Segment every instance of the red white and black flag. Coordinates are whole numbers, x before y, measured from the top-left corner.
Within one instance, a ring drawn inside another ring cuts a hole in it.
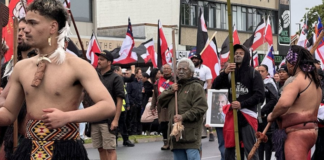
[[[131,23],[129,17],[128,22],[128,28],[126,34],[126,36],[123,42],[119,52],[119,56],[116,60],[115,58],[113,64],[117,63],[122,64],[126,64],[131,63],[137,61],[138,58],[136,52],[133,52],[132,50],[134,46],[134,40],[133,36]]]
[[[221,49],[221,53],[220,57],[221,61],[221,64],[223,64],[228,61],[230,52],[229,43],[229,37],[227,37],[223,43]],[[234,24],[233,29],[233,45],[240,44],[240,39],[239,41],[238,33]]]
[[[161,69],[162,65],[167,64],[166,53],[167,55],[168,47],[167,42],[164,34],[162,25],[159,19],[158,21],[158,40],[157,49],[158,47],[157,51],[158,51],[157,53],[158,57],[157,58],[158,63],[157,65],[159,69],[160,67]]]
[[[254,32],[254,37],[252,47],[251,45],[252,50],[256,50],[257,48],[263,44],[264,44],[264,34],[266,26],[266,25],[263,19],[261,21],[256,28],[256,30]]]
[[[204,47],[205,47],[206,43],[207,42],[209,38],[208,37],[207,29],[203,13],[202,12],[201,7],[200,10],[200,14],[198,24],[197,35],[196,50],[196,54],[200,54]]]
[[[270,16],[268,16],[267,23],[264,34],[265,34],[264,36],[265,40],[268,44],[268,45],[269,50],[272,45],[273,45],[273,41],[272,30],[270,20]]]
[[[87,59],[91,61],[92,66],[96,68],[98,63],[98,56],[94,53],[101,53],[101,50],[99,46],[99,43],[98,43],[96,38],[94,34],[92,34],[87,50],[86,55]]]
[[[244,46],[248,48],[252,48],[253,52],[254,51],[265,42],[264,37],[264,33],[266,25],[264,21],[263,22],[263,18],[256,28],[250,38],[246,40],[243,44]]]
[[[220,61],[218,57],[218,55],[216,41],[215,36],[213,39],[208,45],[204,51],[202,53],[202,51],[204,48],[209,39],[208,36],[207,29],[202,11],[200,9],[200,17],[198,22],[197,41],[197,47],[196,54],[201,54],[201,57],[204,63],[211,71],[213,79],[217,77],[221,68],[220,65]],[[198,49],[199,47],[199,51]]]
[[[170,44],[165,55],[166,59],[166,62],[171,65],[172,65],[173,51],[173,46],[174,45]]]
[[[149,60],[151,60],[154,68],[157,68],[157,55],[154,48],[154,42],[152,37],[151,39],[150,39],[147,41],[141,44],[144,46],[145,46],[146,50],[146,53],[141,55],[141,56],[146,64]]]
[[[252,65],[255,69],[255,67],[259,66],[258,53],[257,52],[253,54],[252,52],[253,56],[252,61],[254,63]]]

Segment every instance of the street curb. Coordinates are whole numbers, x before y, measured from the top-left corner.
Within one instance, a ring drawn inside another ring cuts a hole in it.
[[[135,140],[131,140],[129,141],[133,141],[131,142],[135,144],[136,147],[136,144],[142,143],[154,142],[158,142],[162,141],[161,142],[163,141],[163,137],[161,136],[157,136],[159,137],[146,138],[136,139],[137,143],[134,143],[134,141]],[[89,144],[84,144],[84,147],[87,149],[94,149],[93,144],[91,143],[87,143]],[[119,138],[118,145],[119,146],[123,146],[123,142],[121,138]]]

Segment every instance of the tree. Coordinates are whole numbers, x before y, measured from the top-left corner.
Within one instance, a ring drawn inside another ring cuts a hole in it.
[[[303,16],[303,18],[299,21],[304,22],[304,20],[306,16],[307,13],[307,18],[308,34],[307,36],[309,39],[311,35],[312,37],[312,33],[315,32],[314,29],[314,27],[318,20],[318,16],[320,16],[323,21],[324,15],[324,0],[322,0],[322,4],[315,6],[311,8],[306,8],[304,9],[309,11]],[[300,31],[297,32],[300,33]]]

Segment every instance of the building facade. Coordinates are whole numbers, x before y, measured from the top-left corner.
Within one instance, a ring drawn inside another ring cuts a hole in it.
[[[216,39],[219,52],[222,45],[228,34],[228,28],[227,5],[226,0],[132,0],[71,0],[71,10],[79,32],[84,49],[86,50],[92,33],[96,33],[99,44],[102,50],[112,50],[120,46],[125,37],[129,17],[133,27],[133,33],[136,47],[147,40],[153,38],[154,42],[157,43],[158,19],[162,23],[164,32],[168,45],[172,44],[172,30],[176,28],[176,49],[179,55],[185,56],[196,44],[198,18],[200,9],[203,11],[210,38],[217,30]],[[282,12],[289,11],[289,0],[231,0],[233,21],[230,25],[235,25],[238,31],[240,42],[242,44],[250,37],[258,24],[262,19],[270,16],[273,36],[274,48],[276,54],[286,54],[290,43],[290,36],[289,32],[283,32],[286,27],[291,27],[285,23],[288,21]],[[72,33],[71,38],[81,51],[81,45],[78,40],[74,27],[72,26]],[[257,49],[258,53],[266,53],[268,46],[265,44]],[[284,3],[287,7],[280,11]],[[0,0],[1,2],[6,0]]]

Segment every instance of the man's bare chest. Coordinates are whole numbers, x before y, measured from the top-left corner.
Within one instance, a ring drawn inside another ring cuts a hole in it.
[[[36,65],[35,67],[31,66],[32,67],[26,67],[23,72],[19,75],[19,80],[24,90],[26,95],[38,93],[43,94],[58,95],[62,95],[68,91],[74,89],[76,85],[80,85],[75,75],[70,68],[62,66],[47,66],[45,70],[44,75],[39,86],[38,87],[34,87],[32,86],[32,82],[35,77],[35,74],[37,70],[37,69]]]

